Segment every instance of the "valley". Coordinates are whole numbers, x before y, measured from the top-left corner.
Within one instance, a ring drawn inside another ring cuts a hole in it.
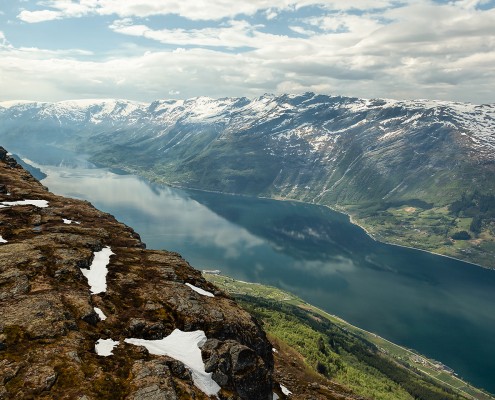
[[[490,395],[457,378],[450,368],[348,323],[280,289],[206,274],[221,290],[207,281],[176,252],[145,249],[139,234],[107,213],[96,210],[89,202],[53,195],[0,149],[1,189],[1,236],[2,298],[0,305],[5,312],[0,327],[0,397],[31,398],[80,397],[82,392],[88,399],[146,397],[149,393],[166,398],[272,398],[281,398],[413,400],[493,399]],[[235,272],[248,276],[254,271],[237,269],[237,264],[251,252],[246,268],[254,265],[258,279],[266,279],[263,271],[279,258],[286,263],[294,259],[306,276],[316,273],[312,265],[318,259],[318,269],[345,273],[344,264],[365,271],[356,251],[350,251],[349,238],[366,248],[372,240],[337,212],[330,221],[323,207],[201,192],[186,192],[148,183],[139,178],[95,168],[56,167],[43,165],[35,168],[52,187],[70,192],[72,197],[88,198],[111,205],[127,222],[133,213],[141,223],[140,229],[155,245],[167,242],[165,232],[178,243],[209,250],[211,263],[218,256]],[[279,286],[293,273],[289,265],[278,275]],[[310,276],[307,294],[319,287]],[[248,313],[239,309],[227,293],[232,294]],[[269,336],[269,344],[260,324],[250,316],[258,317]],[[219,255],[212,247],[214,242],[223,249]],[[232,360],[232,368],[223,366],[226,359]],[[197,343],[196,354],[197,362],[190,357]],[[212,211],[215,207],[223,211],[223,217]],[[335,282],[335,274],[323,283]],[[467,268],[484,273],[491,271]],[[377,267],[384,261],[374,260]],[[254,263],[255,254],[262,256]]]
[[[121,100],[90,100],[53,103],[23,102],[0,103],[0,142],[32,164],[45,185],[58,194],[85,199],[137,229],[150,248],[178,251],[197,267],[218,270],[234,278],[271,285],[290,291],[308,302],[369,331],[445,363],[469,382],[493,392],[493,366],[487,350],[495,347],[491,333],[494,329],[492,291],[495,281],[493,274],[495,255],[495,110],[494,106],[422,100],[415,101],[371,100],[308,93],[301,95],[265,95],[255,99],[244,98],[164,100],[148,104]],[[332,210],[345,213],[364,230],[350,224],[347,217]],[[370,306],[380,317],[370,314]]]
[[[51,147],[53,151],[86,153],[92,162],[138,174],[150,180],[180,187],[292,200],[324,205],[347,213],[378,240],[422,249],[475,263],[488,268],[495,268],[495,215],[493,197],[495,193],[495,165],[494,152],[495,106],[427,100],[403,101],[327,96],[308,93],[301,95],[265,95],[255,99],[239,98],[212,99],[201,97],[185,100],[161,100],[149,104],[118,100],[91,100],[54,103],[0,103],[0,138],[4,144],[28,157],[42,147]],[[460,209],[452,206],[465,196],[473,198],[472,204]],[[488,199],[483,207],[479,207],[480,199]],[[18,149],[19,140],[29,144]]]
[[[233,2],[222,0],[12,0],[0,5],[0,400],[495,400],[495,24],[495,0],[264,0]]]

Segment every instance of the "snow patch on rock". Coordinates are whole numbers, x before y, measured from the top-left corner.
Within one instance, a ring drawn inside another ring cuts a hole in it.
[[[110,259],[110,256],[114,254],[108,246],[99,251],[94,253],[94,258],[92,263],[88,269],[81,268],[83,275],[87,278],[90,289],[92,294],[96,294],[101,293],[106,291],[107,284],[106,283],[106,278],[108,271],[107,267]]]
[[[202,295],[209,297],[215,297],[213,293],[210,292],[195,286],[189,283],[184,284],[189,287],[194,291]]]
[[[112,355],[113,355],[113,348],[119,344],[119,342],[118,341],[114,341],[111,339],[100,339],[96,342],[95,346],[95,350],[97,354],[97,355],[106,357]]]
[[[107,319],[106,315],[103,312],[100,308],[96,307],[94,307],[95,312],[97,313],[100,318],[101,321],[103,321]]]
[[[72,223],[76,224],[80,224],[80,222],[75,221],[68,219],[63,218],[63,223],[66,224],[72,224]]]
[[[220,387],[212,378],[212,373],[206,373],[204,363],[202,359],[200,347],[207,339],[204,331],[200,330],[189,332],[184,332],[176,328],[170,335],[160,340],[148,340],[131,338],[124,341],[127,343],[146,347],[151,354],[158,355],[166,355],[182,362],[191,370],[194,384],[207,395],[215,395],[219,392]]]
[[[13,201],[1,202],[0,204],[0,208],[13,207],[11,206],[22,205],[33,205],[40,208],[44,208],[48,207],[48,201],[44,200],[22,200],[18,201]]]
[[[282,391],[284,395],[288,396],[292,394],[292,392],[284,386],[281,383],[280,385],[281,391]]]

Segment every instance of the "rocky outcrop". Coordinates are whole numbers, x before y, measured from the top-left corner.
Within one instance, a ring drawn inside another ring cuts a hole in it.
[[[215,339],[208,339],[202,348],[202,353],[203,357],[206,361],[205,370],[213,373],[213,379],[223,387],[238,393],[244,398],[250,398],[250,394],[264,386],[262,391],[270,391],[269,383],[263,377],[263,366],[253,349],[230,340],[222,342]],[[248,375],[253,379],[245,379]]]
[[[115,220],[113,216],[98,211],[87,202],[53,195],[0,148],[0,250],[0,399],[56,398],[67,399],[210,399],[194,382],[190,369],[181,362],[170,357],[150,354],[145,348],[124,342],[125,338],[162,339],[177,329],[184,331],[203,330],[207,339],[202,352],[206,370],[221,387],[217,397],[224,399],[270,399],[272,395],[273,360],[271,346],[257,321],[244,311],[228,296],[209,283],[178,254],[164,251],[146,250],[137,233]],[[106,247],[111,248],[105,291],[93,295],[82,270],[90,267],[97,252]],[[97,355],[94,344],[100,339],[111,339],[118,343],[110,356]],[[23,200],[47,200],[47,207],[33,204],[14,204]],[[205,296],[190,288],[185,282],[212,293],[215,297]]]

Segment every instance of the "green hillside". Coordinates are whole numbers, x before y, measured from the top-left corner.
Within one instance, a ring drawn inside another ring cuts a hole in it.
[[[456,377],[448,368],[413,351],[394,344],[374,334],[354,326],[307,303],[293,295],[273,287],[237,281],[224,275],[204,274],[206,278],[235,297],[240,304],[263,322],[264,328],[275,340],[285,344],[301,354],[309,368],[331,380],[348,388],[354,393],[368,398],[397,400],[402,399],[446,400],[451,399],[472,399],[489,400],[494,398]]]

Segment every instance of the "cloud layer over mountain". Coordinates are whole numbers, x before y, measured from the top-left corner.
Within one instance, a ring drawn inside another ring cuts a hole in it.
[[[118,97],[149,101],[157,98],[205,95],[216,97],[229,96],[253,96],[268,92],[278,93],[312,91],[365,97],[428,98],[468,101],[480,103],[493,101],[491,88],[495,87],[495,2],[483,0],[434,1],[430,0],[374,0],[370,1],[274,0],[232,2],[223,0],[203,1],[170,1],[140,0],[129,2],[113,0],[54,0],[46,1],[18,0],[3,8],[0,19],[0,81],[3,90],[0,100],[21,99],[55,100],[95,97]]]

